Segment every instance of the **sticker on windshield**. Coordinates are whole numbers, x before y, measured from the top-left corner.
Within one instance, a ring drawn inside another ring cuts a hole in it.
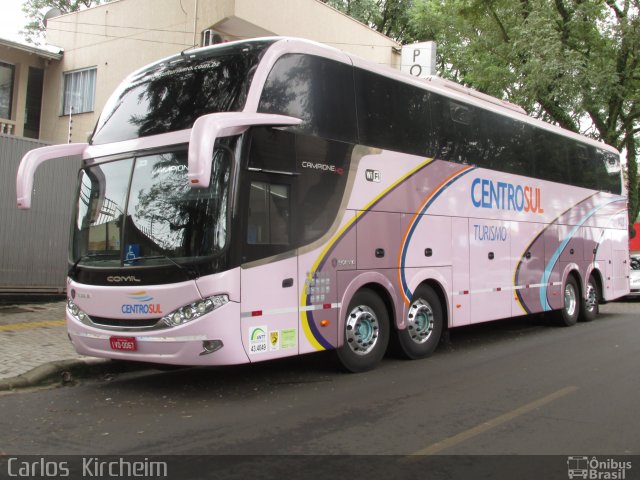
[[[140,257],[140,245],[138,244],[127,244],[125,250],[126,248],[126,254],[125,261],[130,261]]]

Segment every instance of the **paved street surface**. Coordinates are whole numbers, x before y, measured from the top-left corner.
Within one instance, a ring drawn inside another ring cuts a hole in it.
[[[62,360],[79,358],[68,339],[64,319],[65,304],[63,300],[46,303],[40,303],[0,304],[0,353],[2,360],[0,364],[0,380],[15,377],[25,373],[41,365]]]
[[[638,367],[640,354],[640,302],[621,302],[604,306],[599,320],[569,328],[557,328],[540,318],[517,319],[453,330],[450,343],[441,345],[433,358],[410,362],[387,357],[376,371],[356,375],[340,373],[325,353],[259,364],[219,368],[193,368],[164,371],[148,370],[81,380],[71,386],[0,393],[0,452],[11,454],[259,454],[364,455],[532,454],[541,455],[640,455]],[[47,329],[59,333],[53,349],[68,343],[61,327],[42,326],[30,330],[34,336]],[[45,307],[36,312],[40,322],[59,319],[60,309]],[[12,330],[2,330],[0,335],[5,343]],[[13,314],[4,312],[3,323]],[[23,331],[12,331],[13,339]],[[19,323],[31,321],[23,316]]]

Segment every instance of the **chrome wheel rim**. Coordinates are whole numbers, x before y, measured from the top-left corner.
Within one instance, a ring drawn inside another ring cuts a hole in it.
[[[379,323],[375,313],[372,309],[365,305],[361,305],[354,308],[349,314],[347,318],[345,328],[347,345],[355,354],[363,356],[369,354],[375,347],[378,341]]]
[[[594,311],[597,305],[597,301],[596,288],[590,281],[587,286],[586,299],[585,303],[586,305],[586,310],[590,312]]]
[[[564,292],[564,299],[565,311],[569,317],[575,314],[577,306],[577,297],[575,289],[572,284],[566,284]]]
[[[411,304],[407,316],[407,327],[409,335],[412,341],[418,344],[423,344],[431,337],[434,326],[434,316],[432,308],[427,302],[422,299],[418,299]]]

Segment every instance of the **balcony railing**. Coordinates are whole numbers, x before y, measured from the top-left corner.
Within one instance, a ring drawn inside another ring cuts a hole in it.
[[[4,119],[0,119],[0,134],[13,135],[15,135],[16,131],[16,126],[15,122],[8,120]]]

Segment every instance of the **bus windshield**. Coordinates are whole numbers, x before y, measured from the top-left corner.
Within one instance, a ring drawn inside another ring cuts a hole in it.
[[[227,151],[218,149],[214,154],[210,187],[206,189],[191,189],[187,180],[187,151],[181,151],[136,157],[90,166],[81,170],[71,245],[71,259],[77,265],[109,267],[145,266],[189,263],[220,253],[227,245],[227,218],[231,163]]]
[[[137,72],[127,79],[111,97],[102,112],[91,140],[94,145],[121,141],[191,128],[196,119],[205,114],[232,111],[239,111],[243,109],[253,73],[263,54],[272,41],[255,41],[238,44],[221,45],[198,53],[185,53],[156,64]]]

